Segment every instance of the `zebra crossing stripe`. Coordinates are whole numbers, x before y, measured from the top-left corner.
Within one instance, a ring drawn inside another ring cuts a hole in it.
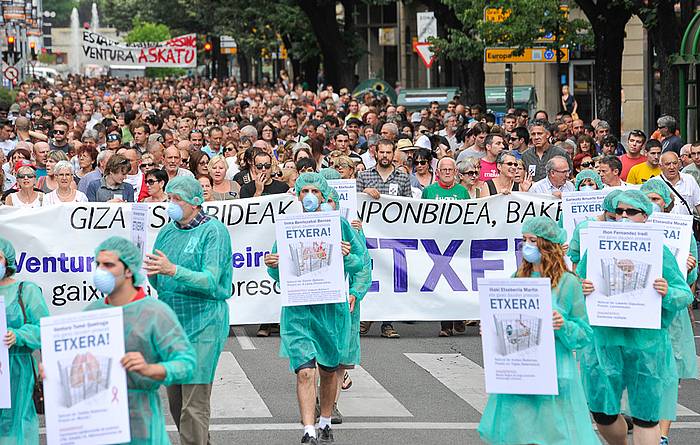
[[[361,366],[356,366],[355,369],[348,371],[353,382],[351,390],[342,392],[338,402],[338,408],[344,417],[412,417],[413,415]]]
[[[484,372],[482,367],[460,354],[405,353],[404,355],[419,366],[427,371],[441,383],[481,414],[482,414],[489,396],[485,393]]]
[[[213,383],[211,399],[211,418],[254,418],[273,417],[267,406],[252,384],[231,351],[223,351],[219,359]]]

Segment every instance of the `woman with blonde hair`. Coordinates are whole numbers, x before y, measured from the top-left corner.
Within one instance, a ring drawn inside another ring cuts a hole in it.
[[[460,184],[466,188],[469,193],[469,196],[475,199],[481,197],[480,190],[483,184],[479,179],[480,170],[479,159],[474,157],[467,157],[458,163],[457,165],[459,173]]]
[[[44,193],[36,189],[36,173],[33,167],[27,166],[23,166],[18,169],[16,175],[18,191],[7,196],[4,203],[9,206],[31,208],[41,207],[44,199]]]
[[[213,180],[212,197],[214,201],[225,200],[231,200],[240,198],[240,185],[235,181],[226,179],[226,175],[228,167],[227,159],[222,155],[216,155],[209,161],[208,168],[209,174]]]

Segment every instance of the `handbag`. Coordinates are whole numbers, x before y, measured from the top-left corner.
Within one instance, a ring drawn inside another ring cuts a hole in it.
[[[39,379],[33,357],[30,353],[30,357],[34,379],[34,383],[32,395],[32,398],[37,414],[44,414],[45,412],[43,385]],[[25,306],[22,299],[22,291],[24,282],[20,282],[18,292],[18,302],[21,308],[25,325],[28,323]]]
[[[691,208],[687,202],[680,193],[678,193],[671,183],[664,178],[662,176],[661,178],[668,186],[672,191],[681,201],[688,211],[691,216],[693,216],[693,222],[692,227],[694,236],[696,240],[700,241],[700,217],[695,210]]]

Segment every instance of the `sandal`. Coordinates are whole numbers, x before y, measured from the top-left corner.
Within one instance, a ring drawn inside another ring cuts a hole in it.
[[[350,389],[353,383],[347,371],[345,371],[344,374],[341,386],[341,390],[345,391]]]

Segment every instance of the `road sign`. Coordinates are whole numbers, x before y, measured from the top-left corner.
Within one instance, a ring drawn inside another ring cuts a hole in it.
[[[418,42],[427,42],[429,38],[433,37],[437,37],[437,22],[433,12],[431,10],[426,12],[417,12],[417,19]]]
[[[237,44],[234,38],[230,36],[222,35],[220,38],[220,48],[237,48]]]
[[[556,50],[543,48],[525,48],[523,55],[515,55],[516,48],[486,48],[484,58],[485,63],[557,63]],[[560,62],[565,63],[569,61],[569,48],[560,48]]]
[[[484,21],[489,22],[497,23],[501,23],[505,21],[510,15],[511,11],[510,9],[503,10],[503,8],[487,7],[484,10]]]
[[[8,68],[4,70],[4,75],[8,80],[13,81],[17,80],[19,76],[19,73],[18,69],[13,66],[9,66]]]
[[[435,59],[434,53],[430,48],[431,43],[423,42],[415,42],[414,45],[414,50],[416,51],[426,67],[426,68],[430,69]]]

